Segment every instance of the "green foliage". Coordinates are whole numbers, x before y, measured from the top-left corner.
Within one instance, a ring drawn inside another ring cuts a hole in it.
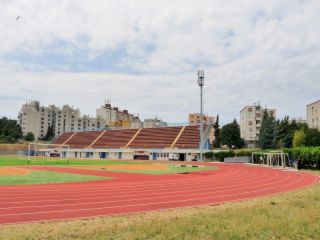
[[[208,152],[206,152],[204,153],[204,157],[207,159],[213,159],[214,155],[212,151]]]
[[[302,167],[315,167],[319,169],[320,169],[320,147],[298,147],[296,148],[288,149],[284,149],[284,152],[288,153],[289,157],[294,159],[298,161],[298,160],[302,163]]]
[[[0,120],[0,143],[14,143],[14,142],[22,137],[22,131],[20,126],[18,125],[16,120],[11,120],[4,117],[1,119]]]
[[[294,148],[304,146],[306,142],[306,138],[305,133],[303,130],[299,130],[295,131],[292,142],[292,144]]]
[[[223,162],[224,160],[224,158],[232,157],[236,156],[235,155],[234,151],[230,151],[232,150],[228,151],[221,151],[213,153],[215,159],[220,160],[218,161]]]
[[[235,152],[235,156],[239,156],[240,157],[245,156],[249,156],[251,157],[253,152],[257,152],[257,150],[253,150],[255,149],[251,150],[243,150]]]
[[[263,115],[261,126],[259,141],[260,147],[263,149],[273,148],[275,144],[276,128],[276,124],[275,119],[273,115],[269,115],[267,111],[265,111]]]
[[[214,129],[214,136],[215,138],[213,143],[213,147],[215,148],[219,148],[221,145],[221,130],[219,124],[219,115],[217,115],[215,123],[213,127]]]
[[[49,124],[46,135],[43,139],[42,137],[42,140],[47,141],[49,141],[53,139],[55,135],[54,133],[54,129],[53,125],[51,126],[49,125],[51,124]]]
[[[302,123],[297,124],[294,120],[290,124],[289,121],[289,116],[284,116],[286,117],[282,120],[277,122],[275,132],[275,147],[278,148],[287,148],[292,147],[293,140],[294,134],[297,130],[307,129],[308,128],[306,124],[300,124]]]
[[[32,132],[28,132],[24,137],[25,140],[28,141],[34,141],[35,139],[34,134]]]
[[[307,131],[306,129],[305,145],[308,146],[320,146],[320,132],[316,129],[308,129]]]
[[[222,127],[221,134],[221,142],[223,145],[227,145],[230,149],[231,148],[235,147],[240,148],[244,146],[244,142],[242,138],[240,136],[240,128],[236,120],[234,119],[235,120],[231,123],[227,124]]]

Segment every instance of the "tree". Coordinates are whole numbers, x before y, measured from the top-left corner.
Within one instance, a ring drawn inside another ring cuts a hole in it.
[[[28,132],[24,137],[26,141],[34,141],[35,139],[34,134],[32,132]]]
[[[0,119],[0,139],[2,143],[9,142],[11,143],[14,142],[22,137],[22,130],[20,126],[18,125],[16,120],[14,120],[8,119],[4,117]]]
[[[306,136],[304,130],[299,130],[295,131],[292,142],[292,146],[295,147],[300,147],[305,145],[306,140]]]
[[[51,140],[54,136],[54,131],[53,124],[51,127],[50,124],[49,124],[46,135],[43,139],[43,140],[47,141]]]
[[[307,130],[306,130],[305,134],[306,138],[305,136],[305,142],[306,146],[320,146],[320,132],[316,129],[309,129]]]
[[[244,141],[240,136],[240,128],[235,118],[234,121],[231,123],[224,125],[221,130],[221,143],[224,145],[226,145],[231,148],[234,146],[238,148],[240,148],[244,146]]]
[[[219,115],[217,115],[216,120],[213,126],[214,130],[214,138],[213,147],[215,148],[219,148],[221,145],[221,130],[219,124]]]
[[[262,120],[260,133],[259,140],[260,146],[262,149],[273,148],[275,144],[275,134],[276,124],[275,119],[273,115],[269,115],[267,111],[264,111],[263,117]]]

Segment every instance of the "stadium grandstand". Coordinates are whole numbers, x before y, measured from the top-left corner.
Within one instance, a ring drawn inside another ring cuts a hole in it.
[[[61,155],[76,158],[126,159],[157,160],[170,160],[174,154],[175,160],[190,161],[199,159],[199,138],[200,140],[199,125],[194,126],[184,126],[166,127],[150,128],[128,129],[109,130],[99,131],[73,132],[64,133],[52,142],[55,146],[59,144],[69,146],[69,151],[67,155],[61,150]],[[210,146],[209,136],[213,125],[207,125],[204,127],[203,150],[209,150]],[[51,148],[41,148],[42,155],[50,155]],[[55,151],[60,150],[56,147]]]

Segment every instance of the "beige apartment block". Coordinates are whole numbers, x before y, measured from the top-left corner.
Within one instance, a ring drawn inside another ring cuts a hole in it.
[[[308,105],[307,106],[307,123],[310,129],[311,128],[315,128],[319,130],[320,130],[320,100],[317,101],[312,103]]]
[[[122,128],[132,128],[130,127],[138,128],[142,126],[139,117],[132,115],[126,110],[121,111],[116,107],[112,108],[110,104],[105,104],[96,110],[97,117],[91,117],[88,115],[81,116],[80,110],[76,109],[69,105],[65,105],[61,108],[52,105],[46,106],[41,106],[39,101],[33,101],[23,104],[18,117],[20,125],[25,136],[28,132],[32,132],[36,138],[43,138],[47,133],[49,126],[53,126],[55,135],[58,136],[65,132],[92,131],[100,130],[110,126],[116,126]]]
[[[190,113],[188,117],[189,126],[190,125],[199,125],[200,123],[200,114],[198,113]],[[214,124],[215,120],[215,117],[213,116],[203,115],[203,123],[206,124]]]
[[[146,128],[162,127],[164,127],[168,126],[168,124],[162,120],[158,118],[153,118],[155,119],[145,119],[143,123],[143,127]]]
[[[265,110],[266,111],[267,111],[269,115],[273,115],[276,119],[276,109],[274,109],[262,108],[259,103],[258,105],[254,104],[255,105],[244,107],[240,112],[240,132],[241,136],[249,147],[254,147],[256,146],[259,139],[261,126],[262,118]]]
[[[296,123],[302,124],[306,124],[307,122],[307,120],[300,118],[293,118],[288,121],[291,123],[294,121]]]
[[[138,116],[134,116],[134,115],[129,113],[127,109],[122,111],[117,107],[112,107],[110,103],[106,103],[96,110],[96,114],[97,118],[103,119],[106,121],[106,125],[111,128],[137,128],[141,127],[141,122]]]
[[[41,138],[45,136],[47,132],[49,126],[50,126],[54,125],[55,121],[55,112],[57,111],[57,107],[53,105],[49,105],[48,107],[40,106],[40,103],[37,101],[32,101],[30,102],[22,105],[21,111],[19,113],[18,117],[19,123],[22,129],[23,135],[25,135],[29,132],[32,132],[35,136],[36,137]]]

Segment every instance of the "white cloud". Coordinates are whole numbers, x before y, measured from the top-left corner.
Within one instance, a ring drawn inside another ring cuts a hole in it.
[[[20,105],[28,99],[38,99],[43,103],[60,105],[68,103],[81,108],[82,112],[94,114],[95,109],[106,98],[110,98],[114,104],[134,112],[139,112],[144,117],[159,116],[168,121],[177,122],[185,121],[187,112],[198,111],[198,91],[195,72],[198,67],[204,67],[206,71],[205,100],[205,111],[211,114],[221,113],[223,121],[229,121],[238,116],[241,108],[259,100],[264,105],[278,108],[281,116],[288,114],[292,116],[305,117],[305,105],[319,98],[320,52],[320,30],[320,2],[316,0],[281,0],[260,1],[248,0],[236,1],[226,0],[178,1],[161,0],[146,1],[60,0],[55,1],[35,0],[26,1],[20,0],[0,0],[0,82],[1,86],[0,101],[0,114],[15,117]],[[68,71],[53,71],[57,68],[22,59],[9,60],[5,56],[24,52],[30,56],[39,56],[56,52],[62,54],[71,62],[78,51],[86,51],[86,61],[90,61],[101,55],[121,48],[127,53],[114,64],[140,74],[101,72],[78,72],[67,66],[59,67]],[[53,47],[58,42],[66,45]],[[16,16],[21,16],[20,20],[16,21]]]

